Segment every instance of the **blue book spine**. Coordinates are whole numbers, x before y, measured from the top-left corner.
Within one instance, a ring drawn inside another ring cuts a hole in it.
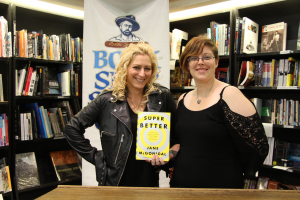
[[[46,132],[44,131],[43,126],[41,114],[39,110],[38,105],[37,103],[31,103],[29,104],[25,104],[25,109],[29,111],[32,109],[36,110],[35,111],[36,116],[36,120],[38,131],[40,138],[46,138],[45,135],[46,137]]]
[[[4,129],[3,124],[3,118],[4,117],[0,116],[0,145],[1,147],[4,146],[3,131],[3,127]]]
[[[51,124],[49,118],[47,109],[44,109],[45,117],[47,122],[48,128],[50,133],[49,134],[51,138],[53,137],[53,133]]]
[[[46,129],[45,124],[45,122],[42,115],[43,112],[41,108],[37,108],[39,109],[39,112],[41,116],[42,126],[44,133],[44,137],[42,138],[48,138]]]

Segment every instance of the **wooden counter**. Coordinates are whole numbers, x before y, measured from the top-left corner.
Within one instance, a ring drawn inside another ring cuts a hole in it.
[[[180,188],[153,188],[123,187],[113,187],[103,186],[99,187],[95,186],[73,186],[59,185],[57,188],[46,194],[36,199],[39,200],[87,200],[118,200],[122,199],[127,200],[157,200],[155,199],[164,200],[190,200],[194,199],[209,200],[214,200],[218,199],[227,200],[282,200],[286,199],[293,200],[300,200],[300,190],[272,190],[242,189],[202,189]]]

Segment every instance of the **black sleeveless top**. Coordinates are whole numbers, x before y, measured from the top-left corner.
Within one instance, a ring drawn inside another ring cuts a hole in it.
[[[244,179],[243,174],[245,170],[243,172],[243,162],[241,159],[243,148],[248,150],[250,149],[253,154],[258,157],[258,165],[261,166],[268,152],[267,141],[263,130],[259,133],[263,139],[262,140],[265,149],[263,155],[258,155],[257,151],[252,147],[248,147],[244,140],[241,149],[236,147],[236,139],[231,136],[238,133],[234,129],[228,128],[229,121],[226,117],[224,106],[227,106],[226,102],[222,100],[222,95],[225,88],[223,88],[218,102],[210,107],[200,111],[192,111],[186,108],[183,102],[186,94],[184,95],[183,99],[179,102],[176,115],[176,135],[178,138],[178,142],[180,145],[180,149],[174,162],[174,172],[170,183],[171,187],[206,188],[243,188],[243,183]],[[239,137],[239,140],[244,138]]]
[[[157,187],[159,179],[159,175],[160,174],[156,173],[156,169],[149,163],[143,160],[136,160],[136,149],[137,127],[137,114],[133,112],[129,105],[129,112],[131,121],[131,125],[133,137],[132,145],[130,151],[128,158],[122,177],[120,181],[119,186],[123,186],[144,187]],[[148,111],[146,107],[144,111]]]

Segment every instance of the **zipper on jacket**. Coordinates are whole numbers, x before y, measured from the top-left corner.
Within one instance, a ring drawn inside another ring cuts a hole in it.
[[[124,172],[125,166],[126,166],[129,155],[129,152],[128,152],[126,160],[124,167],[122,171],[122,173],[118,181],[117,186],[119,185],[121,178]],[[133,134],[129,127],[125,124],[127,123],[122,122],[114,113],[112,113],[115,117],[121,121],[128,129],[132,136],[133,138]],[[129,150],[130,148],[131,150],[132,143],[132,139],[131,141]]]
[[[122,145],[123,141],[124,134],[122,134],[120,143],[117,154],[115,161],[115,165],[116,164],[119,153],[121,145]]]

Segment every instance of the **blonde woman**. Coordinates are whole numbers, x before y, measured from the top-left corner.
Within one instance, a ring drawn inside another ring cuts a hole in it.
[[[112,88],[104,91],[78,113],[65,128],[65,136],[70,145],[87,161],[95,165],[96,171],[96,177],[99,185],[112,186],[158,187],[158,177],[157,169],[146,161],[135,160],[137,124],[137,113],[141,111],[162,112],[170,112],[172,117],[172,122],[175,115],[176,105],[169,90],[155,82],[158,73],[157,58],[151,46],[144,42],[140,42],[136,44],[131,44],[122,52],[120,60],[117,66]],[[84,138],[85,129],[95,124],[98,123],[99,129],[99,137],[101,137],[102,150],[98,150],[90,145],[90,141]],[[157,157],[154,161],[160,162]]]

